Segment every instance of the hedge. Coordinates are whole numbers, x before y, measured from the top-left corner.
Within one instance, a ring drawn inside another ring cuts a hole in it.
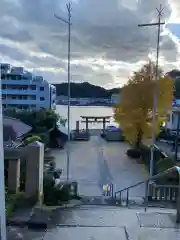
[[[165,157],[160,149],[155,148],[154,151],[154,164],[153,169],[154,167],[153,173],[156,174],[157,174],[166,170],[167,169],[172,167],[175,166],[175,161],[174,159],[169,157]],[[142,161],[146,164],[149,170],[150,170],[150,164],[151,154],[151,150],[149,146],[145,145],[141,145],[140,148],[141,153],[141,157]],[[177,181],[177,177],[176,174],[173,176],[171,176],[166,179],[168,181],[173,179],[173,180]],[[163,180],[164,182],[164,179]]]

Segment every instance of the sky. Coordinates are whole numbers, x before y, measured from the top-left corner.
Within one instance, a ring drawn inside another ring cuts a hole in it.
[[[151,55],[152,59],[155,60],[155,55],[157,36],[157,27],[150,27],[138,28],[138,24],[156,22],[157,20],[157,13],[156,9],[161,3],[164,8],[162,21],[166,21],[166,25],[161,28],[160,49],[160,63],[164,71],[168,71],[174,68],[180,68],[180,57],[179,59],[180,47],[179,41],[180,35],[180,0],[76,0],[72,0],[72,20],[71,43],[71,81],[78,82],[88,82],[108,88],[123,86],[127,81],[130,75],[148,61],[148,56]],[[45,79],[52,83],[59,83],[67,81],[67,52],[68,26],[63,22],[53,17],[56,14],[67,20],[67,10],[66,8],[67,0],[0,0],[0,62],[6,62],[16,66],[22,66],[38,75],[43,75]]]

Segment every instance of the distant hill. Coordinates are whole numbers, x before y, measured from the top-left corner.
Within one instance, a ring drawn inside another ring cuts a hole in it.
[[[83,82],[85,83],[71,83],[71,97],[74,98],[86,98],[90,97],[95,98],[106,98],[110,97],[113,93],[118,93],[120,92],[120,88],[116,88],[110,89],[108,90],[104,88],[99,86],[93,85],[87,82]],[[56,88],[57,96],[62,95],[67,96],[68,94],[68,84],[66,83],[62,83],[60,84],[53,84]]]

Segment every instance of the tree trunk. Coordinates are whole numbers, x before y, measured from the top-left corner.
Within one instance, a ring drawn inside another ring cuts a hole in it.
[[[137,132],[137,137],[135,145],[135,146],[138,150],[142,142],[142,139],[143,133],[141,128],[139,128]]]

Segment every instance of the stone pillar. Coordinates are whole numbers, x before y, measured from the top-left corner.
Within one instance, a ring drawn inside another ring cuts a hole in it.
[[[86,118],[86,132],[88,132],[88,126],[89,120],[90,119]]]
[[[107,119],[103,118],[103,131],[105,131],[106,125],[106,120]]]
[[[28,145],[26,149],[26,175],[25,192],[25,196],[28,198],[32,197],[36,197],[39,202],[40,205],[42,205],[43,201],[43,182],[44,162],[44,144],[37,141]]]
[[[20,183],[20,159],[9,159],[8,162],[9,160],[8,166],[9,164],[8,169],[8,191],[12,193],[17,193],[19,191]]]
[[[79,121],[76,121],[76,132],[79,132]]]

